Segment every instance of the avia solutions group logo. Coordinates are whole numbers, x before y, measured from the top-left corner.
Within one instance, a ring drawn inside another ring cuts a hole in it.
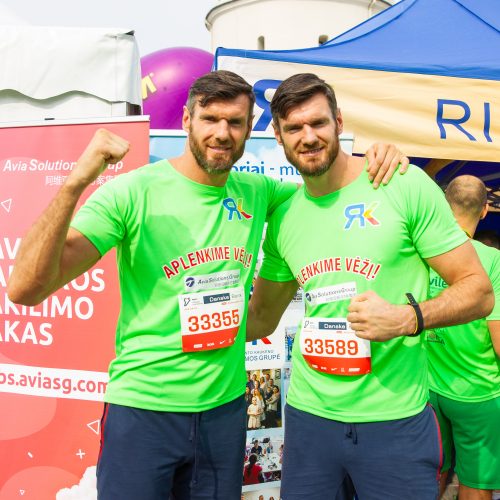
[[[373,213],[377,207],[379,203],[377,202],[373,202],[367,207],[365,203],[352,204],[345,207],[344,214],[347,219],[343,230],[350,230],[356,220],[358,223],[360,228],[366,228],[367,223],[373,226],[379,226],[380,222],[374,217]]]
[[[248,219],[252,219],[253,216],[245,212],[242,207],[243,203],[243,198],[238,198],[236,202],[234,198],[229,197],[223,200],[223,205],[226,210],[228,210],[228,221],[232,221],[235,213],[237,217],[237,220]]]

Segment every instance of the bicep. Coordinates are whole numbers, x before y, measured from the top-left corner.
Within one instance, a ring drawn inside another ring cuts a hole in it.
[[[467,241],[454,249],[437,256],[426,259],[427,263],[450,285],[470,276],[475,275],[488,282],[490,282],[473,246],[470,241]]]
[[[70,227],[67,236],[62,255],[60,269],[60,283],[59,288],[86,271],[92,267],[101,257],[99,252],[92,242],[79,231]]]
[[[493,320],[487,322],[488,327],[493,346],[497,356],[500,358],[500,320]]]

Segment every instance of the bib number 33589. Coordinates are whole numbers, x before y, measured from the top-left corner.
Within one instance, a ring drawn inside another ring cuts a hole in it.
[[[244,311],[244,287],[235,288],[180,295],[179,298],[182,340],[183,352],[189,352],[217,349],[229,346],[233,344],[239,329]]]
[[[311,368],[321,372],[338,375],[361,375],[371,372],[371,361],[370,342],[355,335],[354,331],[350,329],[348,321],[344,318],[304,318],[300,335],[300,347],[302,355]]]

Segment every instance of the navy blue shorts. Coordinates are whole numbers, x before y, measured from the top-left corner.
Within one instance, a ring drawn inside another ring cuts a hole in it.
[[[350,476],[360,500],[387,500],[392,499],[433,500],[438,498],[439,486],[439,472],[442,461],[442,454],[439,427],[433,410],[429,405],[419,414],[404,419],[381,422],[359,423],[345,423],[319,417],[287,405],[285,409],[286,423],[281,487],[283,500],[333,500],[341,490],[345,477]]]
[[[244,462],[246,423],[245,401],[242,397],[208,411],[197,413],[163,412],[140,409],[112,404],[106,404],[101,426],[101,447],[97,468],[98,500],[196,500],[200,499],[221,500],[241,499],[242,475]]]

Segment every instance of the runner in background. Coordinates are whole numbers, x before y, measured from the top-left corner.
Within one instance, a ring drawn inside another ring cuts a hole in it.
[[[427,349],[429,364],[430,400],[438,416],[443,443],[444,459],[441,489],[443,493],[451,463],[452,451],[455,450],[456,464],[455,470],[460,483],[459,490],[460,500],[486,500],[492,498],[492,490],[500,488],[500,251],[471,239],[482,264],[492,282],[496,300],[493,312],[487,317],[465,324],[444,328],[435,328],[426,332]],[[458,223],[469,238],[473,238],[479,221],[485,217],[488,211],[486,187],[480,179],[465,174],[454,179],[446,188],[446,198]],[[448,287],[446,283],[437,273],[431,272],[430,281],[431,296],[436,296]]]

